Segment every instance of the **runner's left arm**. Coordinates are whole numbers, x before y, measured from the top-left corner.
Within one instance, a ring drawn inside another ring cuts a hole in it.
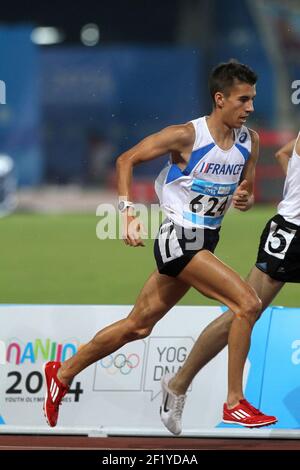
[[[255,172],[256,164],[258,159],[259,151],[259,137],[257,133],[249,128],[252,143],[251,148],[251,153],[249,158],[244,168],[241,178],[241,182],[235,192],[233,196],[233,207],[242,211],[247,211],[253,206],[254,202],[254,188]]]

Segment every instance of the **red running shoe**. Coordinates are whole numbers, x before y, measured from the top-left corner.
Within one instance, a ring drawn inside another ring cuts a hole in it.
[[[223,422],[225,423],[238,424],[247,427],[259,427],[273,424],[277,422],[277,418],[273,416],[266,415],[259,410],[253,407],[246,399],[240,400],[238,405],[231,409],[228,409],[226,402],[223,408]]]
[[[57,423],[59,409],[62,399],[68,391],[69,387],[61,383],[57,377],[57,373],[60,367],[61,367],[61,363],[52,361],[53,362],[47,362],[44,366],[44,371],[46,383],[46,394],[43,407],[45,417],[50,427],[55,427]]]

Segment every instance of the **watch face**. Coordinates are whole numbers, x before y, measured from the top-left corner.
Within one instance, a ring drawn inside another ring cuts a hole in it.
[[[125,208],[133,207],[133,203],[129,201],[119,201],[118,206],[118,208],[120,212],[123,212],[127,209]]]
[[[125,201],[120,201],[118,205],[118,208],[121,212],[125,210],[126,206]]]

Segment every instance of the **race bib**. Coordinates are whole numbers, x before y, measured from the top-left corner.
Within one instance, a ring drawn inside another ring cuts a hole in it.
[[[192,222],[197,225],[201,225],[214,227],[218,227],[221,223],[226,211],[229,207],[232,196],[237,186],[237,183],[231,184],[223,184],[207,182],[203,180],[194,180],[193,183],[190,194],[190,201],[188,209],[184,213],[184,218]]]
[[[264,251],[273,256],[280,259],[284,259],[287,251],[295,235],[296,230],[285,227],[281,227],[276,223],[272,221],[271,224],[269,234],[264,247]]]

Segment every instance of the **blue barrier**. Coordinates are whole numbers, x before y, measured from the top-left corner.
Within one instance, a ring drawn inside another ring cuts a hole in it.
[[[278,418],[277,428],[299,429],[300,425],[300,377],[299,373],[300,357],[300,309],[294,308],[286,308],[274,307],[271,313],[270,332],[267,345],[265,367],[262,384],[262,388],[261,401],[260,405],[263,410],[272,411]]]
[[[266,413],[274,415],[278,418],[278,423],[271,428],[281,429],[299,429],[300,425],[300,378],[297,366],[300,370],[300,308],[268,307],[255,326],[253,331],[250,351],[248,357],[248,376],[246,380],[245,394],[248,400],[255,406],[261,409]],[[217,427],[230,427],[234,428],[239,426],[220,423]]]

